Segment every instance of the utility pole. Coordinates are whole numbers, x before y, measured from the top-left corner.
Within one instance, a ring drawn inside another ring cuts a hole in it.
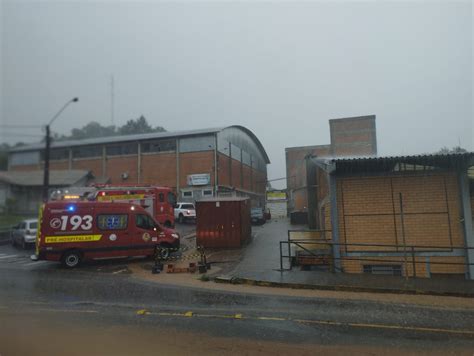
[[[51,141],[50,128],[51,124],[56,120],[59,115],[63,112],[70,103],[74,102],[78,102],[79,99],[76,97],[67,102],[50,121],[46,126],[46,133],[45,142],[46,144],[44,156],[44,167],[43,188],[42,195],[44,203],[48,201],[49,195],[48,193],[49,189],[49,172],[50,150]]]
[[[114,90],[114,77],[112,74],[111,79],[111,83],[110,81],[111,87],[111,123],[113,126],[115,121],[114,116],[114,99],[115,101],[114,95],[115,97]]]

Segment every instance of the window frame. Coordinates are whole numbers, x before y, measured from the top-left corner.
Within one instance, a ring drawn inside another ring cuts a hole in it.
[[[128,229],[129,221],[129,216],[130,215],[121,213],[119,214],[98,214],[96,217],[96,222],[95,224],[97,228],[101,231],[121,231],[126,230]],[[100,217],[103,216],[125,216],[126,218],[126,223],[125,227],[119,228],[103,228],[99,225]]]

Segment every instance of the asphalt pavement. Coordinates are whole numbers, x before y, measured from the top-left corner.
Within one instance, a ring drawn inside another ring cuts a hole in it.
[[[142,280],[127,272],[128,260],[92,263],[76,270],[65,270],[56,263],[45,262],[39,264],[29,261],[28,257],[33,251],[24,251],[7,246],[0,246],[0,355],[28,355],[83,354],[99,355],[162,354],[311,354],[317,353],[342,354],[350,353],[363,354],[461,354],[472,355],[474,348],[474,308],[432,307],[371,301],[250,294],[166,285]]]

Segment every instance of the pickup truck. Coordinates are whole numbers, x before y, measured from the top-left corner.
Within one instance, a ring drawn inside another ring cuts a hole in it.
[[[193,203],[180,203],[178,202],[175,207],[174,209],[174,213],[175,219],[179,221],[179,223],[183,223],[187,221],[195,221],[196,217],[196,212],[195,207]]]

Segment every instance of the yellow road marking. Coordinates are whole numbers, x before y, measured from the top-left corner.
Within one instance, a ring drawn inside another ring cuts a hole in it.
[[[193,317],[193,312],[191,311],[189,311],[185,313],[184,316],[187,317]]]
[[[384,329],[401,330],[416,331],[427,332],[446,333],[468,335],[474,336],[474,331],[466,330],[458,330],[438,328],[419,327],[405,326],[392,325],[380,324],[358,323],[348,323],[332,321],[312,320],[294,319],[295,322],[304,323],[326,325],[347,326],[365,328]]]
[[[237,319],[242,319],[242,314],[235,314],[234,318]]]
[[[268,317],[262,316],[264,317],[257,317],[256,319],[260,320],[264,320],[281,321],[289,321],[290,319],[275,317]]]

